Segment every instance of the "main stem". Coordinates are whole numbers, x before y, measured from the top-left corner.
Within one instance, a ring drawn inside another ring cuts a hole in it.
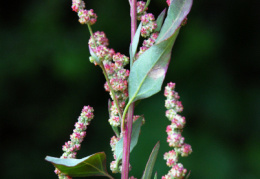
[[[132,129],[133,118],[134,110],[134,103],[132,103],[129,107],[127,117],[126,124],[123,130],[123,147],[122,166],[122,172],[121,179],[128,179],[129,169],[130,150],[131,137]],[[130,7],[131,7],[130,11],[131,21],[131,43],[133,39],[135,34],[136,28],[136,11],[137,13],[136,4],[136,0],[131,0],[130,3],[131,1]]]

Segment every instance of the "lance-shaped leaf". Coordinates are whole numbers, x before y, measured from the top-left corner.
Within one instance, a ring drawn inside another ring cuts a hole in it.
[[[155,179],[157,179],[157,173],[156,171],[154,178]]]
[[[136,145],[138,141],[139,136],[142,122],[143,117],[139,117],[133,124],[132,129],[131,139],[130,148],[130,153]],[[122,159],[123,149],[123,138],[121,138],[117,143],[115,148],[115,152],[117,164],[118,164],[118,162]]]
[[[142,24],[143,23],[140,23],[138,29],[137,29],[132,42],[130,45],[129,54],[130,52],[130,66],[131,68],[134,60],[134,59],[137,49],[139,43],[140,35]]]
[[[129,104],[137,100],[149,97],[161,90],[161,87],[167,71],[170,59],[172,47],[178,34],[178,31],[168,39],[158,44],[154,45],[144,52],[133,65],[129,77]]]
[[[107,173],[106,166],[106,156],[104,152],[100,152],[84,158],[80,159],[63,159],[54,157],[46,156],[45,160],[51,163],[64,174],[69,176],[72,177],[79,177],[98,176],[105,176],[109,178],[113,178]]]
[[[143,174],[142,179],[151,179],[154,165],[157,158],[158,153],[160,145],[160,141],[159,143],[158,141],[151,153],[148,161],[146,165],[145,170]],[[157,177],[157,174],[154,176]]]
[[[165,17],[166,9],[164,9],[160,14],[158,17],[156,21],[157,27],[155,31],[159,32],[163,23],[164,17]]]
[[[142,54],[138,59],[133,65],[130,72],[129,79],[129,104],[137,100],[149,97],[161,90],[161,87],[167,71],[170,58],[171,54],[171,50],[179,31],[181,23],[185,19],[187,15],[190,10],[192,4],[192,0],[172,0],[170,7],[168,11],[166,19],[159,35],[155,44]]]
[[[157,39],[156,43],[159,43],[171,37],[180,26],[183,21],[186,17],[190,11],[192,5],[192,1],[194,0],[172,0],[170,6],[168,10],[167,16],[163,25],[161,29],[161,31]]]

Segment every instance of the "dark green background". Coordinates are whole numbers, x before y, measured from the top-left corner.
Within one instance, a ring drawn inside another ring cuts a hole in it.
[[[108,123],[107,105],[108,95],[103,88],[104,78],[99,68],[90,63],[88,59],[89,55],[87,43],[89,38],[88,28],[77,23],[77,15],[70,10],[71,0],[51,0],[37,1],[29,0],[19,1],[15,0],[9,1],[1,1],[0,12],[0,92],[1,110],[0,114],[1,122],[1,166],[0,178],[5,179],[32,178],[57,178],[53,172],[54,167],[43,159],[47,155],[59,157],[62,153],[61,146],[67,141],[83,105],[92,105],[95,110],[95,118],[87,130],[87,136],[77,157],[83,157],[99,151],[106,151],[109,162],[112,158],[109,145],[109,140],[113,133]],[[187,169],[191,170],[191,178],[198,179],[255,179],[260,178],[259,162],[260,158],[260,143],[259,139],[260,125],[259,50],[259,1],[230,0],[222,1],[196,0],[189,16],[188,24],[182,28],[173,50],[171,63],[166,78],[166,82],[173,81],[177,83],[176,89],[179,93],[184,106],[184,115],[188,121],[183,133],[187,143],[191,144],[194,152],[187,158],[181,160]],[[150,152],[157,141],[161,140],[161,147],[155,169],[160,177],[168,172],[162,154],[172,149],[167,146],[165,129],[169,122],[164,115],[165,111],[163,93],[161,92],[150,98],[142,101],[136,109],[136,114],[144,114],[147,122],[143,127],[139,142],[131,156],[132,174],[140,178]],[[85,3],[88,9],[93,8],[98,15],[97,24],[93,26],[94,31],[98,30],[105,31],[110,41],[110,47],[122,53],[128,54],[130,27],[129,8],[127,0],[90,0]],[[157,16],[166,6],[165,0],[152,0],[149,12],[153,12]]]

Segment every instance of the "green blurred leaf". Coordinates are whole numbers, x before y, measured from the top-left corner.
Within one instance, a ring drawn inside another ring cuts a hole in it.
[[[157,39],[156,43],[159,43],[171,37],[180,26],[183,20],[185,19],[189,12],[191,8],[192,4],[192,0],[172,0],[171,3],[171,4],[168,10],[167,16],[163,25],[160,33]]]
[[[131,152],[136,145],[138,141],[139,136],[142,122],[143,117],[139,117],[133,124],[131,137],[130,152]],[[117,143],[115,149],[115,153],[117,161],[117,165],[118,163],[122,158],[123,150],[123,138],[121,138]]]
[[[99,57],[97,57],[97,56],[93,51],[91,47],[89,45],[89,51],[92,57],[97,64],[100,64],[101,63],[101,59],[100,61]]]
[[[106,166],[106,156],[104,152],[101,152],[97,153],[81,159],[63,159],[54,157],[46,156],[45,160],[51,163],[62,172],[62,173],[71,177],[78,177],[97,176],[105,176],[109,178],[113,178],[107,173]]]
[[[157,27],[155,31],[159,32],[161,29],[165,15],[166,11],[166,9],[164,9],[160,14],[158,17],[156,21]]]
[[[158,44],[154,45],[144,52],[133,65],[129,77],[129,104],[137,100],[149,97],[161,90],[161,87],[167,71],[169,62],[170,61],[171,51],[173,45],[178,34],[178,31],[170,38]]]
[[[139,42],[141,29],[142,25],[142,23],[140,23],[138,27],[138,29],[137,29],[132,42],[130,45],[130,67],[132,67],[132,66],[136,52]]]
[[[155,179],[157,179],[157,173],[156,171],[154,178]]]
[[[150,179],[152,176],[153,168],[157,158],[158,153],[160,146],[160,142],[157,142],[157,143],[153,149],[150,155],[149,159],[147,163],[143,174],[142,179]],[[157,178],[157,176],[155,173],[155,177]]]

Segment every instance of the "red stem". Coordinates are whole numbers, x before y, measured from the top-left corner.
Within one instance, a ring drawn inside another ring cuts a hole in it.
[[[124,130],[123,128],[123,149],[122,168],[122,172],[121,179],[128,179],[129,169],[130,150],[131,137],[132,129],[133,118],[134,110],[134,103],[132,103],[129,107],[127,117],[125,128]],[[130,12],[131,20],[131,41],[133,40],[135,33],[137,24],[136,19],[136,11],[137,13],[136,6],[136,0],[131,0],[131,8]]]

